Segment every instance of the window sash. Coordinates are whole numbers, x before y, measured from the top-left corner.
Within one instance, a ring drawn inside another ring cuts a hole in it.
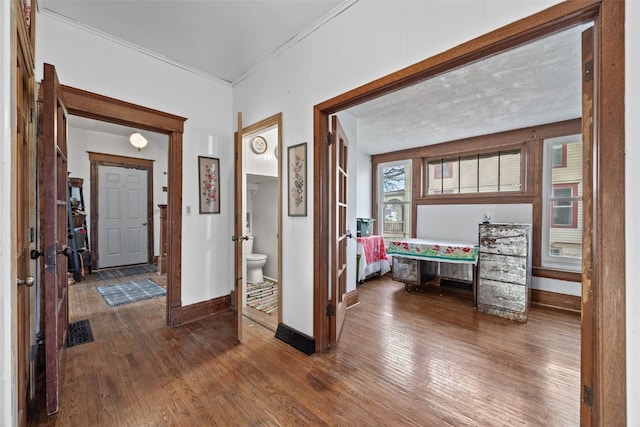
[[[467,155],[453,158],[425,159],[423,163],[423,175],[426,179],[423,197],[446,194],[493,193],[523,192],[524,165],[522,148],[520,148]]]

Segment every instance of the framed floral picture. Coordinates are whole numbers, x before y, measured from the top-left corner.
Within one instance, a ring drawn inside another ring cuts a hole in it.
[[[219,159],[206,157],[202,156],[198,156],[199,186],[199,214],[220,214],[220,184]]]
[[[288,148],[288,216],[307,216],[307,143],[302,143]]]

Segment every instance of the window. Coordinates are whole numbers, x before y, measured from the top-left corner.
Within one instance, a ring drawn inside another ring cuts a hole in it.
[[[581,134],[549,139],[544,141],[543,178],[542,263],[543,267],[577,271],[581,270],[582,242],[582,141]]]
[[[576,198],[578,187],[578,183],[572,184],[554,184],[552,189],[553,193],[552,198],[551,227],[565,227],[576,228],[577,224],[578,202]]]
[[[485,153],[460,157],[430,160],[426,161],[426,195],[469,193],[506,192],[522,191],[521,179],[522,175],[522,161],[521,148],[509,150]]]
[[[557,167],[567,167],[567,144],[556,144],[552,146],[552,167],[556,168]]]
[[[434,172],[434,179],[452,178],[453,174],[453,162],[448,161],[444,162],[441,161],[440,163],[435,165]]]
[[[386,238],[403,238],[409,236],[411,232],[410,227],[410,205],[412,200],[411,189],[411,160],[397,162],[383,163],[378,166],[378,180],[379,196],[378,205],[379,213],[378,218],[382,218],[382,236]]]

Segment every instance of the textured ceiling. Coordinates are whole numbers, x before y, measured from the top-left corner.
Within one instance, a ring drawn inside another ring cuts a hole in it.
[[[583,25],[544,38],[432,78],[423,82],[349,109],[350,113],[358,118],[358,147],[370,154],[376,154],[497,132],[576,118],[581,116],[581,32],[585,29]]]

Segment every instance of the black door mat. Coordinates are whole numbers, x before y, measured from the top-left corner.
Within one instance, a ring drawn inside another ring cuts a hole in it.
[[[68,331],[67,347],[71,347],[82,344],[94,341],[90,324],[88,319],[84,319],[76,322],[70,323]]]
[[[143,265],[137,265],[119,268],[109,269],[107,270],[93,271],[93,276],[95,280],[103,280],[116,278],[146,273],[157,272],[158,268],[155,264]]]

